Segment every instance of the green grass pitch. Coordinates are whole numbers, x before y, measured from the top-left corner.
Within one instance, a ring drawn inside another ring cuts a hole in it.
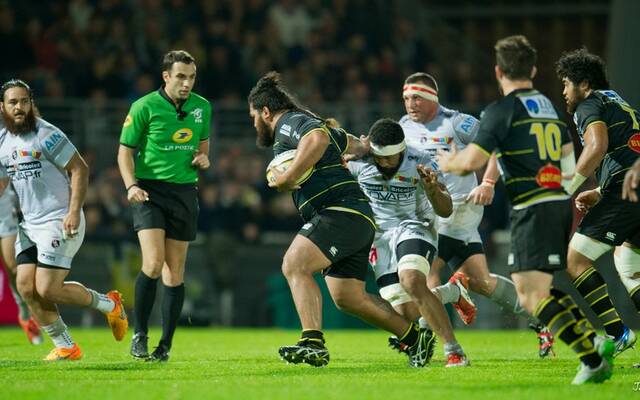
[[[577,360],[563,344],[556,343],[557,358],[546,360],[537,359],[537,342],[534,334],[528,331],[463,331],[458,333],[458,338],[471,358],[472,366],[445,370],[441,343],[430,365],[422,369],[409,369],[405,356],[393,352],[386,347],[386,333],[379,331],[327,331],[326,335],[332,359],[328,367],[316,368],[305,365],[287,365],[277,357],[277,347],[295,342],[298,335],[296,331],[245,329],[178,329],[170,361],[161,365],[132,360],[128,355],[129,336],[122,342],[114,342],[108,329],[86,329],[72,328],[71,333],[84,351],[84,359],[78,362],[46,363],[40,360],[52,348],[48,338],[42,346],[30,346],[20,330],[12,328],[0,329],[0,398],[13,400],[34,399],[94,400],[101,399],[287,399],[475,399],[622,399],[640,399],[640,370],[631,366],[640,361],[640,351],[629,350],[617,359],[613,379],[604,384],[574,387],[569,384],[576,371]],[[150,344],[158,340],[159,331],[151,331]]]

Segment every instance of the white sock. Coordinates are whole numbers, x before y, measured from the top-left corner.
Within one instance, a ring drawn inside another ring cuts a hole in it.
[[[457,285],[450,282],[448,282],[445,284],[432,289],[432,292],[440,297],[443,304],[453,303],[457,303],[459,299],[460,295],[460,290]]]
[[[454,342],[448,342],[444,344],[444,350],[445,356],[446,356],[452,353],[464,354],[464,352],[462,348],[458,342],[456,341],[452,341]]]
[[[66,348],[68,349],[74,347],[74,342],[70,334],[66,325],[63,321],[61,317],[60,317],[50,325],[42,326],[42,328],[50,337],[53,343],[56,348]]]
[[[111,312],[115,307],[115,302],[111,299],[105,294],[99,293],[91,289],[87,289],[92,296],[92,300],[91,307],[100,311],[104,313]]]
[[[418,321],[420,329],[429,329],[429,326],[426,320],[422,317],[420,317]]]

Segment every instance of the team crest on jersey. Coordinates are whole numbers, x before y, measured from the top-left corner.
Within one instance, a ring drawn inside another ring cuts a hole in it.
[[[181,128],[172,135],[172,138],[173,142],[178,143],[185,143],[191,140],[193,136],[193,132],[190,129],[186,128]]]
[[[202,123],[202,116],[203,112],[202,108],[197,108],[192,111],[191,112],[190,114],[194,116],[194,119],[196,123]]]
[[[630,137],[628,141],[628,147],[635,152],[640,153],[640,133],[636,133]]]
[[[18,150],[17,153],[18,153],[20,157],[29,157],[33,158],[38,159],[41,157],[41,152],[29,150]]]
[[[435,143],[442,144],[446,144],[448,145],[452,143],[453,139],[453,137],[449,137],[451,136],[447,137],[431,137],[431,141]]]
[[[60,241],[58,239],[54,239],[51,244],[52,247],[54,248],[58,248],[60,245]]]
[[[546,165],[540,168],[536,176],[536,183],[541,187],[552,189],[557,189],[561,187],[562,178],[562,174],[560,169],[556,166],[548,162]]]

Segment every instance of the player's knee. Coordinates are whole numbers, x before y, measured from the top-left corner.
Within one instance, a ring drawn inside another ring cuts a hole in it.
[[[576,232],[570,241],[567,258],[568,268],[569,274],[574,278],[587,269],[592,265],[594,260],[596,260],[602,255],[612,249],[612,246],[602,242],[593,239],[580,233]]]
[[[640,249],[636,248],[634,249],[622,246],[614,257],[615,265],[622,282],[626,289],[630,293],[640,286]]]
[[[409,254],[402,256],[398,262],[398,273],[401,286],[414,298],[427,290],[427,286],[426,279],[429,274],[430,268],[428,260],[424,257],[416,254]]]
[[[142,271],[148,276],[155,279],[161,276],[164,264],[164,260],[159,257],[150,257],[148,258],[143,258]]]
[[[58,303],[59,297],[59,290],[52,285],[46,284],[38,285],[36,282],[36,288],[37,294],[45,300],[54,303]]]
[[[31,302],[34,298],[35,292],[35,288],[32,277],[24,278],[18,277],[16,280],[16,287],[20,295],[26,302]]]

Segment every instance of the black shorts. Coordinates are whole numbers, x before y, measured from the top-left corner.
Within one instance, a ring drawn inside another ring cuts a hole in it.
[[[371,222],[362,216],[353,213],[331,210],[324,210],[317,214],[299,230],[298,234],[306,237],[314,243],[332,263],[329,267],[322,271],[324,275],[339,278],[354,278],[365,282],[368,265],[368,256],[374,238],[375,230]]]
[[[566,269],[566,259],[573,218],[573,212],[570,200],[561,200],[542,203],[530,206],[521,210],[512,210],[510,215],[511,227],[511,246],[508,258],[508,263],[511,273],[536,270],[552,273],[553,271]]]
[[[134,230],[137,232],[146,229],[163,229],[167,238],[182,241],[191,241],[195,239],[197,230],[198,206],[197,189],[194,184],[179,184],[155,180],[139,180],[138,185],[149,194],[149,200],[143,203],[132,205]]]
[[[577,231],[582,234],[596,240],[616,247],[626,241],[640,248],[640,204],[630,202],[623,200],[619,197],[610,193],[605,193],[601,199],[584,217],[580,223]]]
[[[445,261],[452,270],[456,270],[470,257],[477,254],[484,254],[484,251],[482,243],[476,242],[467,243],[461,240],[440,234],[438,236],[438,257]]]

